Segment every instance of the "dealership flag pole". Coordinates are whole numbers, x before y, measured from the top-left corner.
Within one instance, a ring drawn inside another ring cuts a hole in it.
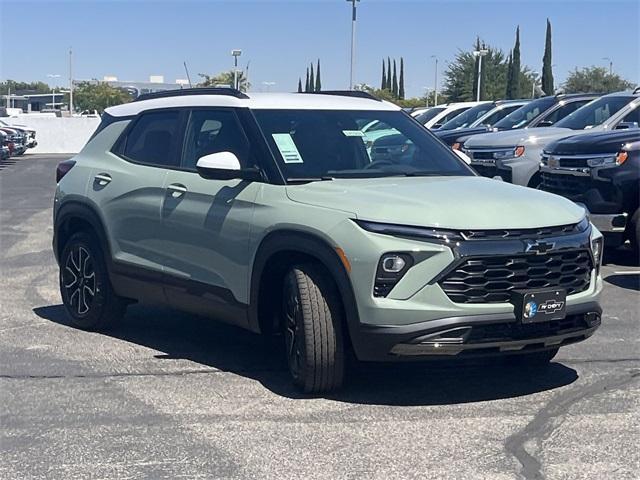
[[[356,2],[361,0],[346,0],[352,3],[352,17],[351,40],[351,46],[350,69],[350,74],[349,89],[353,91],[354,85],[354,79],[353,81],[354,73],[355,51],[356,20]]]

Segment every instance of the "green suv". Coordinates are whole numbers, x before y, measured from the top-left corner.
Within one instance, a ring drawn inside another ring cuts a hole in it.
[[[477,176],[459,157],[398,107],[360,92],[324,92],[320,94],[246,94],[230,89],[187,89],[146,95],[131,103],[108,108],[97,130],[79,155],[58,165],[54,213],[54,250],[59,264],[61,297],[74,325],[93,331],[113,326],[131,302],[158,303],[232,323],[257,333],[282,334],[293,381],[306,392],[331,391],[343,383],[346,357],[367,361],[504,356],[514,365],[547,365],[559,347],[586,339],[600,326],[601,261],[602,237],[578,205],[555,195]],[[402,139],[389,148],[382,138],[367,146],[361,127],[375,121],[391,126]]]

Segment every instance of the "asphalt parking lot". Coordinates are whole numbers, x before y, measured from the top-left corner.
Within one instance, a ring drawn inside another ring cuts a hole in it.
[[[55,166],[64,156],[27,155],[0,165],[0,479],[53,478],[347,478],[404,479],[413,478],[526,479],[549,478],[636,479],[640,477],[640,268],[626,264],[624,251],[608,255],[603,271],[605,282],[603,325],[593,338],[562,350],[546,374],[527,374],[497,367],[466,368],[443,365],[358,365],[346,390],[325,398],[304,397],[291,387],[277,343],[226,325],[164,309],[141,306],[130,307],[124,324],[108,334],[89,333],[72,328],[65,317],[57,288],[57,269],[51,249],[51,212]]]

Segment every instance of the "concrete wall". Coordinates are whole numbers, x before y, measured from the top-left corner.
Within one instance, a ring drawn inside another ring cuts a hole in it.
[[[31,118],[28,116],[21,116],[16,118],[3,118],[8,124],[23,125],[35,129],[38,146],[28,150],[28,153],[77,153],[83,148],[87,141],[98,126],[100,122],[99,118],[74,117],[68,118],[49,117]]]

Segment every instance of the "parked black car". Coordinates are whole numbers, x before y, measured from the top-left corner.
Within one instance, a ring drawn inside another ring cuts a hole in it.
[[[507,115],[491,127],[477,128],[469,131],[459,130],[455,139],[439,137],[455,149],[459,149],[466,140],[472,136],[490,131],[501,131],[525,128],[546,127],[551,126],[579,108],[598,97],[598,94],[560,94],[552,96],[547,96],[532,101]]]
[[[542,155],[540,189],[561,195],[585,206],[590,213],[590,219],[605,236],[605,246],[614,248],[619,246],[627,239],[631,241],[634,253],[640,257],[638,242],[640,235],[640,213],[639,209],[640,187],[640,128],[632,128],[621,131],[603,132],[573,136],[553,142],[546,146]]]

